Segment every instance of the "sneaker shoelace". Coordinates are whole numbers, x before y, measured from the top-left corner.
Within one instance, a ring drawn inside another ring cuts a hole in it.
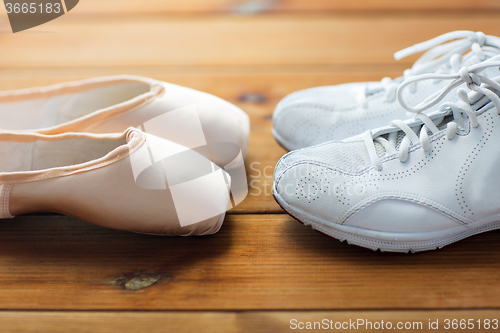
[[[387,102],[393,102],[396,98],[396,92],[400,84],[404,81],[415,76],[433,71],[437,69],[436,73],[456,73],[462,65],[462,54],[470,49],[483,62],[487,57],[482,48],[486,44],[500,47],[500,42],[496,42],[497,38],[493,36],[486,36],[483,32],[463,31],[453,31],[439,36],[422,43],[417,44],[397,52],[393,55],[397,61],[410,55],[427,50],[414,64],[411,69],[405,70],[403,76],[399,78],[393,79],[386,77],[381,80],[382,90],[385,91],[385,98]],[[358,92],[358,101],[363,108],[368,108],[368,96],[381,90],[370,91],[368,85],[364,85]],[[417,87],[414,83],[410,92],[415,92]]]
[[[410,145],[420,143],[423,151],[428,151],[431,147],[429,136],[429,131],[432,135],[441,131],[431,118],[421,112],[437,104],[453,89],[465,83],[468,89],[487,97],[496,108],[496,112],[500,115],[500,98],[493,90],[500,92],[500,85],[479,73],[487,68],[494,67],[500,67],[500,56],[495,56],[489,60],[469,67],[462,67],[457,73],[445,74],[435,73],[422,75],[408,79],[401,84],[397,92],[398,101],[407,111],[414,114],[414,118],[418,119],[422,122],[417,126],[421,126],[419,136],[406,122],[399,120],[393,121],[388,125],[396,128],[388,134],[387,139],[381,136],[374,137],[370,131],[363,133],[363,139],[367,148],[370,160],[375,169],[379,171],[383,169],[382,163],[375,146],[376,141],[385,149],[385,156],[398,153],[400,162],[404,163],[408,160]],[[459,125],[465,128],[465,120],[469,120],[472,128],[478,128],[477,113],[473,108],[473,104],[465,89],[458,89],[459,101],[455,103],[449,102],[441,104],[439,108],[443,115],[450,110],[453,119],[446,123],[446,139],[451,140],[455,137]],[[408,105],[404,100],[402,92],[406,87],[419,81],[432,80],[453,80],[450,84],[415,107]],[[397,148],[397,141],[399,133],[405,133],[403,138]]]

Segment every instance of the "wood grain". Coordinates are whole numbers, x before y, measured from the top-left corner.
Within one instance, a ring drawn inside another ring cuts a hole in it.
[[[445,0],[400,1],[396,0],[363,0],[353,1],[331,0],[216,0],[191,0],[187,1],[165,0],[149,0],[140,2],[132,0],[109,0],[105,1],[95,0],[81,1],[72,14],[160,14],[180,14],[202,13],[206,14],[213,13],[256,14],[270,12],[307,12],[316,11],[320,12],[329,11],[369,11],[392,10],[483,10],[500,9],[500,4],[494,0],[482,0],[473,2],[466,0],[457,0],[452,2]]]
[[[63,216],[27,216],[1,222],[0,230],[0,308],[4,310],[266,310],[457,309],[500,309],[500,287],[497,282],[500,277],[500,251],[496,245],[500,240],[500,232],[491,232],[473,237],[438,251],[411,255],[379,253],[341,243],[316,232],[285,215],[229,215],[220,233],[210,237],[172,238],[140,235],[104,229]]]
[[[17,69],[1,71],[3,80],[0,80],[0,90],[27,88],[46,85],[104,75],[129,74],[146,76],[208,92],[236,104],[250,115],[251,123],[251,135],[246,163],[249,185],[249,195],[245,201],[233,209],[230,213],[282,213],[281,208],[277,205],[272,197],[273,170],[280,157],[287,152],[276,143],[271,133],[272,123],[272,113],[277,103],[286,95],[297,90],[323,85],[338,84],[351,81],[367,81],[378,80],[387,75],[395,77],[403,73],[403,66],[394,66],[376,67],[372,66],[341,68],[337,66],[323,66],[319,67],[293,68],[271,67],[257,68],[253,67],[235,68],[200,68],[196,70],[168,68],[107,68],[35,70]]]
[[[383,65],[394,64],[393,52],[449,31],[460,29],[481,30],[488,34],[499,35],[498,15],[494,12],[477,15],[466,13],[456,13],[452,15],[418,14],[339,15],[275,15],[246,17],[218,16],[188,17],[183,19],[158,16],[118,17],[109,16],[75,17],[68,15],[33,29],[15,34],[8,33],[0,34],[2,49],[0,57],[0,68],[43,68],[62,67],[67,68],[97,66],[109,67],[140,66],[230,66],[253,65]],[[403,59],[402,64],[410,65],[416,58]]]
[[[54,333],[71,331],[76,333],[85,332],[101,333],[110,332],[146,332],[155,333],[174,332],[178,333],[191,332],[219,333],[238,332],[288,332],[298,323],[317,322],[321,323],[326,319],[329,325],[348,323],[359,319],[364,321],[356,331],[361,332],[374,332],[370,328],[368,321],[372,326],[384,320],[384,327],[388,327],[388,321],[393,328],[400,323],[416,327],[423,327],[418,332],[446,332],[451,330],[445,330],[446,319],[453,320],[472,319],[477,328],[477,320],[482,321],[500,318],[500,310],[457,310],[455,311],[364,311],[306,312],[302,311],[286,312],[183,312],[179,311],[173,312],[12,312],[0,312],[0,322],[2,326],[2,332],[8,333],[27,332],[49,332]],[[439,330],[429,330],[429,320],[433,323],[437,321]],[[317,332],[326,330],[315,329],[307,332]],[[479,329],[468,331],[492,331]]]
[[[284,152],[271,136],[271,116],[276,103],[288,93],[308,87],[356,81],[380,80],[384,76],[396,77],[415,60],[416,55],[395,63],[392,52],[452,30],[481,30],[488,34],[499,35],[498,14],[500,3],[495,0],[423,0],[419,1],[373,0],[348,1],[332,0],[188,0],[184,1],[164,0],[84,0],[68,15],[20,34],[11,34],[3,10],[0,14],[0,90],[44,85],[91,77],[125,73],[147,76],[209,92],[236,104],[250,115],[252,128],[247,164],[249,179],[254,182],[247,200],[229,213],[221,232],[210,237],[166,238],[134,234],[105,229],[59,215],[30,215],[0,222],[0,331],[5,332],[118,332],[137,331],[160,332],[216,332],[289,331],[292,317],[302,321],[318,321],[327,318],[337,321],[362,318],[374,321],[420,321],[452,319],[498,318],[500,314],[500,268],[499,231],[478,235],[437,251],[409,255],[378,253],[341,243],[305,227],[283,213],[270,196],[271,170]]]

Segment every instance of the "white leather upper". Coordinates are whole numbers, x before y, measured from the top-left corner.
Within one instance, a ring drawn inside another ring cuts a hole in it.
[[[391,120],[399,118],[406,119],[406,112],[394,98],[391,102],[386,100],[384,91],[380,91],[367,96],[367,108],[363,107],[356,97],[361,89],[376,90],[381,86],[380,82],[361,82],[313,88],[295,92],[285,97],[277,106],[273,116],[274,133],[278,141],[289,150],[293,150],[307,147],[332,140],[339,140],[359,134],[367,130],[388,124]],[[417,84],[415,91],[408,90],[404,92],[405,99],[409,104],[416,105],[440,89],[446,86],[448,82],[435,80]],[[484,61],[474,54],[470,52],[463,60],[463,67]],[[457,98],[456,93],[449,93],[445,101],[455,102]],[[489,57],[497,54],[492,48],[485,52]],[[498,75],[498,71],[491,70],[490,78]]]
[[[334,141],[313,147],[294,151],[284,156],[277,166],[275,172],[275,192],[288,204],[309,215],[335,223],[382,231],[407,232],[420,232],[441,230],[477,221],[500,218],[500,178],[498,174],[500,162],[500,117],[491,103],[477,111],[478,128],[471,128],[470,123],[451,140],[446,138],[446,128],[430,136],[431,148],[425,152],[419,143],[411,145],[408,160],[403,164],[395,153],[382,159],[383,169],[378,172],[366,157],[368,153],[358,137],[342,141]],[[357,167],[347,168],[350,164],[342,161],[338,149],[349,151],[357,156]],[[337,159],[331,157],[336,153]]]

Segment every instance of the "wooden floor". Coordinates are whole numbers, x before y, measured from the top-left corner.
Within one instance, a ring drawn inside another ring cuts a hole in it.
[[[10,33],[3,8],[0,19],[0,89],[15,89],[112,74],[134,74],[148,76],[212,93],[239,106],[250,115],[252,129],[247,161],[251,192],[245,202],[229,212],[222,230],[214,236],[199,238],[161,238],[104,229],[68,217],[49,215],[20,217],[0,223],[0,332],[9,332],[280,332],[291,331],[290,320],[347,322],[351,320],[423,322],[422,332],[443,330],[445,319],[500,319],[500,231],[479,235],[437,251],[410,255],[379,253],[347,245],[315,232],[293,220],[278,207],[271,196],[272,172],[278,159],[286,152],[273,141],[271,116],[276,103],[290,92],[308,87],[354,81],[378,80],[385,76],[399,76],[417,57],[394,62],[392,52],[452,30],[479,30],[491,35],[500,35],[500,2],[496,0],[347,1],[335,0],[142,0],[84,0],[70,13],[48,24],[17,34]],[[440,330],[428,330],[428,322],[439,320]]]

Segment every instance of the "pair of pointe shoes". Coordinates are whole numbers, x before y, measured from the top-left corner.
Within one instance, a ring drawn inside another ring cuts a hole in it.
[[[11,218],[20,214],[44,211],[59,212],[105,227],[142,233],[166,235],[204,235],[216,233],[221,227],[226,210],[243,200],[248,191],[243,161],[246,153],[249,133],[249,118],[241,109],[214,96],[187,88],[146,78],[130,76],[115,76],[56,85],[48,87],[5,92],[0,94],[0,218]]]

